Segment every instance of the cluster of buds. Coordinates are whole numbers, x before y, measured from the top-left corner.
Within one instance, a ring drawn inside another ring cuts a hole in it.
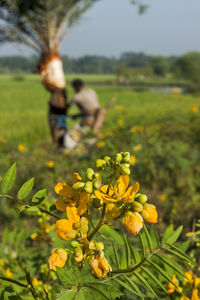
[[[98,190],[101,186],[101,177],[100,173],[96,172],[91,168],[88,168],[86,172],[86,179],[84,182],[82,179],[78,181],[73,184],[72,188],[77,191],[83,191],[89,194],[91,194],[95,191],[93,190]]]
[[[117,153],[115,157],[112,160],[110,156],[105,156],[104,159],[97,159],[96,162],[96,166],[99,170],[103,170],[107,167],[111,167],[112,168],[116,170],[114,171],[119,171],[119,173],[127,175],[130,175],[130,166],[132,162],[132,160],[131,156],[129,152],[120,152],[122,153]]]
[[[88,259],[93,272],[98,278],[102,278],[106,276],[108,272],[111,272],[111,268],[107,260],[104,255],[104,244],[100,241],[93,240],[93,237],[103,224],[109,224],[116,219],[121,221],[128,232],[135,236],[139,233],[143,226],[144,221],[151,223],[157,223],[158,219],[158,215],[155,206],[147,203],[147,195],[139,193],[139,183],[137,182],[129,187],[130,166],[132,165],[132,158],[129,152],[117,153],[114,158],[107,156],[102,159],[97,159],[96,163],[99,173],[91,168],[87,168],[84,178],[77,173],[73,173],[73,185],[71,186],[63,182],[58,183],[55,188],[55,192],[62,198],[56,201],[56,206],[58,210],[66,212],[68,218],[56,220],[56,228],[58,237],[65,241],[71,240],[71,249],[56,249],[49,258],[49,265],[50,269],[55,270],[56,266],[60,267],[66,263],[68,257],[68,253],[73,253],[73,259],[78,263],[80,268],[84,265],[84,261]],[[88,216],[92,216],[91,213],[93,208],[97,208],[101,210],[101,217],[96,228],[93,229],[88,236]],[[102,184],[102,170],[110,168],[109,183]],[[114,187],[112,182],[116,180]]]

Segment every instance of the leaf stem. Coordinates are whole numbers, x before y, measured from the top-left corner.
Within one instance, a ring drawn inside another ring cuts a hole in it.
[[[25,288],[29,287],[28,286],[16,280],[5,277],[0,276],[0,279],[6,281],[7,281],[20,286]]]
[[[104,222],[104,220],[106,209],[106,202],[105,204],[104,202],[103,207],[100,219],[97,225],[88,237],[89,242],[98,231],[100,229]]]

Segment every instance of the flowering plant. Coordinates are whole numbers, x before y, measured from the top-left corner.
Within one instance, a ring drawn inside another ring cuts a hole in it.
[[[128,293],[141,298],[145,297],[144,290],[150,298],[159,298],[156,294],[168,293],[164,281],[169,282],[176,287],[176,283],[171,278],[167,271],[168,267],[179,276],[186,276],[178,265],[177,258],[189,265],[191,259],[175,244],[182,230],[182,226],[174,230],[172,226],[167,229],[161,240],[154,226],[158,221],[158,214],[155,206],[149,203],[147,195],[140,193],[140,183],[129,184],[131,170],[132,158],[129,152],[115,154],[113,158],[106,156],[102,159],[96,159],[96,169],[88,168],[83,176],[76,172],[72,175],[72,186],[65,182],[59,182],[55,187],[55,191],[59,198],[56,200],[55,204],[50,207],[43,205],[47,201],[46,190],[41,190],[34,195],[30,204],[25,203],[24,199],[30,194],[34,182],[33,178],[29,180],[18,190],[17,199],[6,194],[11,189],[16,177],[16,166],[14,165],[9,169],[2,181],[2,187],[3,197],[10,197],[20,206],[20,210],[30,211],[34,214],[40,212],[56,219],[55,224],[57,239],[48,260],[50,270],[55,271],[62,285],[55,299],[114,299]],[[0,278],[19,285],[24,288],[30,288],[30,292],[35,299],[47,299],[49,291],[45,291],[45,295],[40,295],[30,279],[30,273],[25,269],[27,284],[3,277]],[[152,224],[149,231],[144,223]]]

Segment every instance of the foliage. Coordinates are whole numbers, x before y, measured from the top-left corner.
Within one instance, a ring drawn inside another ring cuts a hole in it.
[[[153,225],[149,231],[143,223],[157,223],[157,213],[154,206],[146,203],[147,196],[138,192],[140,184],[136,183],[128,188],[130,169],[130,163],[133,163],[133,159],[127,151],[126,153],[118,153],[113,159],[107,156],[103,159],[97,159],[96,164],[98,171],[88,168],[83,179],[78,173],[73,173],[73,184],[71,188],[67,183],[61,182],[56,185],[55,190],[60,197],[53,206],[44,189],[32,196],[33,178],[26,181],[18,190],[17,196],[8,195],[15,183],[16,177],[16,168],[15,164],[9,168],[2,180],[2,197],[16,203],[18,210],[33,217],[42,214],[42,222],[47,220],[51,217],[56,219],[57,236],[63,241],[55,241],[55,247],[48,261],[49,267],[57,273],[61,285],[53,283],[54,277],[40,268],[40,276],[43,282],[31,277],[31,273],[37,272],[41,262],[44,258],[40,253],[50,246],[48,239],[49,230],[43,235],[31,236],[32,240],[42,239],[39,248],[29,248],[27,252],[22,240],[26,239],[23,229],[13,231],[11,235],[4,231],[2,243],[9,245],[10,264],[15,257],[15,272],[20,265],[22,272],[12,279],[13,274],[9,268],[4,271],[7,262],[4,258],[1,262],[3,273],[0,277],[6,284],[2,285],[1,295],[9,294],[19,299],[25,295],[28,300],[31,294],[34,299],[85,299],[115,299],[124,294],[127,298],[132,297],[158,299],[168,293],[164,284],[169,281],[171,285],[178,289],[177,285],[171,278],[174,273],[181,278],[185,277],[182,267],[191,263],[190,258],[185,253],[187,246],[176,242],[182,230],[182,225],[175,230],[172,225],[168,227],[161,238]],[[131,235],[123,234],[119,220]],[[65,207],[67,212],[68,220],[63,219],[64,215],[60,215],[59,211],[65,211]],[[114,187],[112,187],[113,181],[117,181]],[[15,249],[11,247],[15,241]],[[139,237],[131,238],[132,234]],[[48,288],[51,281],[51,290]]]

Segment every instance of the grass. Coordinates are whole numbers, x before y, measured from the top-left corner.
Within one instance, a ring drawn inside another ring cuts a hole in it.
[[[89,166],[93,165],[96,158],[122,151],[129,151],[136,155],[137,163],[135,167],[134,178],[140,181],[145,190],[152,197],[152,202],[159,206],[163,222],[168,223],[176,218],[176,222],[184,222],[189,226],[198,209],[199,193],[198,175],[199,149],[200,142],[199,133],[200,122],[198,113],[193,113],[191,109],[192,105],[200,106],[200,97],[191,95],[169,94],[144,92],[136,93],[133,87],[127,87],[103,85],[92,85],[98,94],[101,105],[104,106],[110,98],[115,97],[117,102],[109,112],[103,130],[103,134],[99,138],[102,143],[92,148],[88,151],[84,148],[75,150],[69,156],[64,153],[55,151],[52,145],[48,129],[47,114],[49,95],[42,85],[39,77],[34,75],[27,76],[23,75],[20,79],[12,76],[0,76],[1,93],[0,104],[0,136],[8,140],[6,144],[0,143],[0,176],[3,176],[4,172],[13,162],[17,161],[19,173],[19,184],[31,177],[36,177],[36,183],[35,188],[47,187],[53,199],[53,187],[59,179],[71,181],[71,173],[75,170],[82,171]],[[177,219],[176,212],[181,209],[180,203],[184,201],[186,194],[188,203],[184,203],[185,210],[191,209],[184,221],[182,212]],[[81,76],[87,83],[92,77],[93,82],[110,80],[111,76]],[[67,76],[67,82],[69,99],[73,98],[73,92],[69,84],[74,75]],[[56,163],[54,169],[49,169],[44,165],[48,160],[52,160]],[[18,151],[18,144],[24,144],[28,150],[25,154]],[[165,194],[167,199],[165,203],[159,200],[161,194]],[[131,127],[141,128],[134,133],[130,132]],[[70,120],[69,127],[74,124]],[[75,108],[70,112],[76,112]]]

